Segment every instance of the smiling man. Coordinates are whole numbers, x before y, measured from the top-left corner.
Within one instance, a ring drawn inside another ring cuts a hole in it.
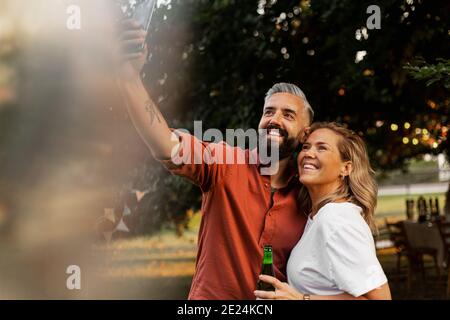
[[[143,85],[139,75],[145,60],[146,53],[123,53],[118,63],[118,79],[131,119],[138,132],[152,153],[171,173],[185,177],[202,189],[202,219],[199,232],[196,269],[188,299],[255,299],[253,294],[260,271],[264,245],[269,244],[273,246],[275,275],[282,281],[286,281],[286,263],[291,250],[301,237],[306,222],[305,215],[300,212],[297,201],[299,182],[292,156],[312,119],[313,112],[303,92],[296,85],[285,83],[275,84],[267,93],[259,128],[267,131],[262,137],[276,144],[279,151],[278,169],[271,175],[261,174],[261,162],[254,163],[249,159],[258,159],[258,150],[240,149],[221,142],[210,148],[212,143],[202,141],[189,134],[177,131],[178,139],[172,140],[172,132]],[[145,34],[133,20],[123,21],[124,29],[120,43],[120,47],[139,46],[144,43]],[[203,159],[204,152],[213,158],[212,149],[227,152],[238,153],[248,161],[243,164],[192,161],[180,162],[178,158]]]
[[[259,124],[259,129],[267,129],[267,138],[272,140],[279,145],[279,159],[284,159],[291,156],[298,145],[301,138],[304,133],[305,123],[311,123],[313,116],[313,111],[304,94],[298,87],[292,84],[284,83],[275,84],[267,93],[262,117]],[[303,106],[299,108],[299,97]],[[266,144],[270,146],[271,142]]]

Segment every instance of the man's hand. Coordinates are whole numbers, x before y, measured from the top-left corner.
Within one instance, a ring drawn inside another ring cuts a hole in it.
[[[119,29],[120,30],[118,43],[115,55],[116,57],[116,71],[118,80],[125,81],[132,81],[139,80],[141,70],[146,62],[148,53],[148,49],[145,43],[146,33],[138,23],[133,19],[125,19],[120,22]]]

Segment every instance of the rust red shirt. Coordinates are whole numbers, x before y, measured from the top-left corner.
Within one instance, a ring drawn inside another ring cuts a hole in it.
[[[222,142],[218,144],[204,142],[188,134],[178,132],[181,142],[177,155],[170,160],[160,160],[173,174],[186,177],[202,189],[202,218],[198,238],[198,249],[195,272],[188,299],[217,299],[221,300],[240,299],[253,300],[258,276],[261,270],[264,244],[271,244],[273,248],[274,269],[277,278],[282,281],[286,281],[286,265],[291,250],[301,237],[306,221],[305,215],[299,211],[297,200],[299,189],[298,176],[293,172],[287,187],[271,192],[270,176],[261,175],[259,165],[254,160],[257,154],[256,150],[244,150],[230,146]],[[225,159],[225,153],[245,157],[246,164],[228,164],[212,163]],[[182,159],[188,159],[190,163],[179,164]],[[208,163],[200,160],[208,159]]]

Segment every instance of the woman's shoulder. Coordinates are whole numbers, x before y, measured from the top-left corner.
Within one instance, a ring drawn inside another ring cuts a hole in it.
[[[329,232],[332,232],[336,230],[341,230],[349,228],[353,229],[356,228],[358,229],[363,228],[365,229],[367,225],[362,216],[362,208],[350,202],[333,202],[325,205],[318,211],[317,216],[317,222],[325,229]]]
[[[353,218],[357,216],[361,217],[362,208],[353,203],[349,202],[333,202],[325,204],[319,211],[318,215],[326,216],[326,220],[335,219],[349,219]]]

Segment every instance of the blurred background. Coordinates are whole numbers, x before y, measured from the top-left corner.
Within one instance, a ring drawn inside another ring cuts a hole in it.
[[[341,121],[366,140],[380,189],[376,215],[381,234],[375,236],[379,257],[391,282],[394,299],[448,298],[448,265],[445,253],[449,250],[438,223],[449,213],[449,180],[450,50],[450,4],[443,0],[323,1],[259,0],[159,0],[147,38],[151,54],[144,71],[144,82],[172,127],[193,130],[193,120],[203,120],[203,128],[256,128],[260,118],[265,92],[276,82],[291,82],[300,86],[315,110],[317,121]],[[117,37],[115,25],[126,0],[0,0],[0,298],[83,299],[186,299],[195,265],[197,233],[200,219],[200,191],[185,180],[172,176],[153,160],[132,126],[115,84],[110,55]],[[69,265],[79,265],[81,272],[81,290],[69,290],[66,285]],[[380,7],[379,29],[370,29],[374,12],[366,12],[370,4]],[[78,14],[80,24],[72,23]]]

